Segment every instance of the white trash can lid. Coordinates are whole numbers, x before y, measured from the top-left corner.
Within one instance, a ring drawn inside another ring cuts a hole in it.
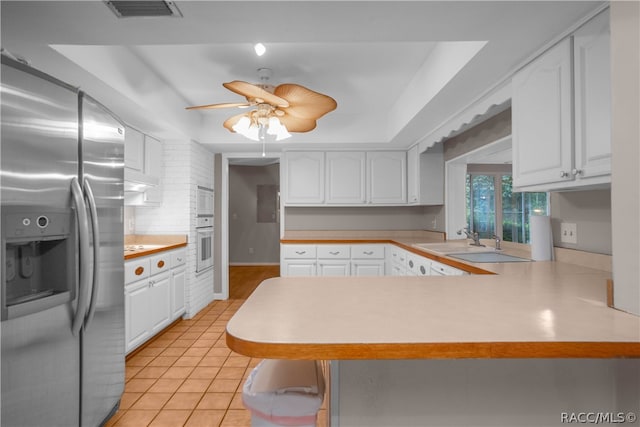
[[[315,418],[323,400],[324,394],[324,379],[319,361],[296,360],[264,359],[253,370],[243,386],[243,403],[256,416],[283,425],[306,425],[315,422]]]

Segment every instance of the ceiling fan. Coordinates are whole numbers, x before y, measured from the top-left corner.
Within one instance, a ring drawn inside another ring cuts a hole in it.
[[[227,83],[222,83],[224,87],[246,98],[246,102],[212,104],[186,107],[186,110],[230,108],[254,108],[249,112],[232,116],[223,123],[224,127],[232,132],[238,132],[251,139],[264,141],[267,135],[275,135],[277,141],[291,136],[288,132],[307,132],[314,129],[318,119],[337,107],[336,101],[329,96],[316,92],[298,84],[287,83],[274,86],[268,83],[273,71],[267,68],[259,68],[258,73],[261,83],[253,84],[237,80]]]

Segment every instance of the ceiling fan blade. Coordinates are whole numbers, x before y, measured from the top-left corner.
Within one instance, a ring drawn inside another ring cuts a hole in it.
[[[195,106],[186,107],[185,109],[189,110],[202,109],[214,109],[229,108],[233,108],[237,107],[238,108],[249,107],[252,105],[250,104],[245,102],[243,103],[227,103],[209,104],[205,105]]]
[[[287,100],[268,92],[260,87],[250,83],[236,80],[228,83],[223,83],[223,86],[229,90],[238,94],[246,97],[249,102],[266,103],[281,108],[288,107],[289,103]]]
[[[307,132],[315,129],[316,125],[316,119],[308,119],[299,117],[285,113],[283,116],[278,116],[278,120],[285,126],[289,132]]]
[[[231,132],[236,132],[233,130],[233,126],[243,117],[248,116],[246,115],[248,114],[245,113],[241,114],[235,115],[227,119],[223,124],[224,127]]]
[[[297,84],[283,84],[275,87],[274,94],[285,99],[289,102],[289,107],[283,107],[287,113],[297,117],[316,120],[331,111],[337,108],[337,102],[332,98],[326,95],[319,93]]]

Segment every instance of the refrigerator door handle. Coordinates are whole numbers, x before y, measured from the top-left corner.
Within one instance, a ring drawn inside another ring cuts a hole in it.
[[[84,178],[84,188],[88,203],[91,221],[93,241],[93,272],[92,283],[90,287],[91,291],[90,303],[87,314],[84,321],[84,327],[87,328],[91,321],[95,313],[97,296],[99,287],[99,269],[98,267],[100,259],[100,235],[98,223],[97,209],[94,195],[88,179]]]
[[[90,250],[89,226],[86,206],[84,200],[83,193],[77,178],[75,176],[71,181],[71,194],[75,205],[78,222],[79,244],[80,244],[79,253],[80,275],[76,312],[73,319],[71,330],[76,337],[82,326],[87,309],[87,294],[91,273],[88,267],[90,263],[88,258]]]

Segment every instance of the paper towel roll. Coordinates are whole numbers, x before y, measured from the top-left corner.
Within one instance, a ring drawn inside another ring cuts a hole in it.
[[[551,218],[548,216],[530,216],[530,231],[531,253],[532,259],[536,261],[544,261],[553,260],[553,241],[551,225]]]

